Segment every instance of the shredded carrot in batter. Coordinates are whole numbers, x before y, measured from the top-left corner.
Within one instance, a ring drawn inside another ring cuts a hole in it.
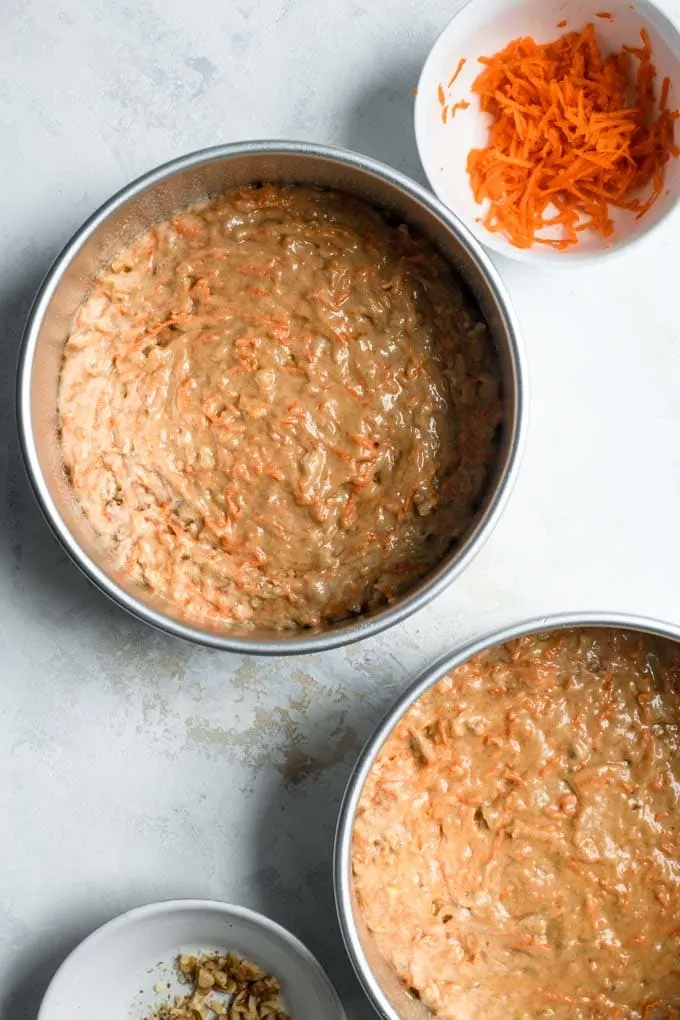
[[[606,238],[614,232],[609,207],[625,208],[639,217],[645,214],[662,192],[665,164],[680,153],[674,139],[674,123],[680,112],[668,109],[669,79],[663,79],[657,110],[654,93],[655,70],[650,39],[643,28],[640,47],[625,47],[619,52],[603,57],[592,23],[581,32],[569,31],[552,43],[538,44],[533,38],[518,38],[491,58],[479,58],[485,66],[472,88],[479,95],[481,108],[493,118],[488,147],[470,151],[467,165],[475,198],[479,203],[489,200],[489,207],[482,221],[490,231],[504,233],[513,245],[526,249],[539,242],[562,250],[578,242],[580,232],[591,228]],[[538,237],[539,230],[559,226],[561,237]],[[640,192],[652,185],[649,194],[641,198]]]

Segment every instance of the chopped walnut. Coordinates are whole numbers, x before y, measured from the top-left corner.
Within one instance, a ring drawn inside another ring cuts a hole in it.
[[[203,953],[198,956],[183,954],[177,958],[176,965],[180,982],[190,986],[190,990],[173,1002],[161,1005],[147,1020],[291,1020],[280,1000],[281,985],[277,978],[268,974],[255,964],[231,952],[227,954]]]

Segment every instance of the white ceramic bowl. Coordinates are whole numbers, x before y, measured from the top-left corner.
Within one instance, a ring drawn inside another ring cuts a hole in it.
[[[471,148],[485,147],[488,137],[488,116],[480,112],[478,99],[470,89],[481,68],[478,57],[493,55],[519,36],[531,35],[540,43],[556,39],[562,30],[581,29],[589,22],[594,22],[603,50],[619,50],[623,44],[639,45],[641,27],[649,33],[659,82],[667,75],[671,81],[669,107],[680,107],[680,33],[664,14],[648,0],[522,0],[469,0],[439,36],[424,66],[418,86],[415,108],[415,131],[420,158],[432,188],[443,203],[455,213],[484,245],[502,254],[530,263],[570,265],[619,251],[640,239],[672,211],[680,198],[680,160],[670,160],[666,167],[665,192],[639,221],[629,211],[613,210],[614,235],[606,240],[591,231],[584,232],[578,244],[561,252],[539,244],[527,250],[515,248],[500,233],[491,233],[478,221],[484,210],[473,198],[466,167],[467,155]],[[449,104],[464,99],[471,103],[468,109],[458,111],[453,119],[443,124],[437,86],[442,83],[445,90],[462,57],[467,61],[446,97]],[[612,21],[596,17],[602,11],[612,13]],[[567,26],[560,30],[558,23],[566,19]]]
[[[246,909],[212,901],[187,900],[162,902],[131,910],[101,927],[83,941],[62,964],[47,990],[37,1020],[141,1020],[163,1001],[176,994],[185,994],[187,988],[175,982],[167,991],[157,992],[154,986],[174,980],[174,960],[180,952],[194,953],[203,950],[234,950],[280,978],[283,986],[283,1002],[295,1020],[346,1020],[346,1016],[333,986],[318,962],[300,942],[283,928],[261,915]]]

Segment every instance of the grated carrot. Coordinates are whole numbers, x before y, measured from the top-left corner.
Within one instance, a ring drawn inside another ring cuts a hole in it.
[[[568,23],[566,19],[564,19],[559,22],[558,21],[557,27],[561,29],[562,28],[566,27]]]
[[[448,89],[450,89],[456,81],[467,61],[465,57],[460,59],[456,69],[454,73],[450,79],[448,83]]]
[[[449,119],[453,119],[455,117],[457,110],[464,110],[470,107],[470,103],[463,99],[453,104],[450,108],[450,114]]]
[[[530,248],[535,242],[563,249],[577,243],[581,232],[592,228],[607,239],[614,232],[609,207],[622,208],[642,217],[663,191],[665,164],[680,153],[674,139],[675,122],[680,112],[668,109],[670,81],[663,79],[657,108],[654,86],[656,76],[650,40],[643,28],[640,47],[625,47],[619,52],[603,57],[592,23],[581,32],[570,31],[551,43],[539,44],[532,38],[517,38],[495,56],[479,58],[484,67],[473,85],[483,111],[492,117],[489,146],[469,152],[467,167],[476,201],[490,203],[482,221],[491,232],[502,232],[517,248]],[[540,230],[559,227],[560,237],[539,237]]]
[[[596,13],[596,17],[601,19],[613,21],[615,16],[611,13],[606,11],[601,11]]]

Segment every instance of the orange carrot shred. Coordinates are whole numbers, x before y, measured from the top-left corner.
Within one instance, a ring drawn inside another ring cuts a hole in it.
[[[601,19],[613,21],[614,20],[614,16],[611,12],[601,11],[596,13],[596,17]]]
[[[444,107],[446,100],[444,89],[441,82],[438,87],[438,97],[440,105]]]
[[[559,22],[558,21],[557,27],[561,29],[562,28],[566,27],[568,23],[566,19],[564,19]]]
[[[470,103],[465,100],[461,100],[451,105],[449,116],[449,120],[454,118],[458,110],[464,110],[470,107]]]
[[[442,108],[441,111],[441,118],[443,123],[446,124],[448,108],[448,105],[445,104]]]
[[[460,59],[460,60],[454,73],[448,83],[448,88],[450,89],[457,79],[461,72],[467,61],[465,57]]]
[[[481,220],[489,231],[502,233],[515,247],[528,248],[537,242],[561,250],[577,244],[583,230],[594,230],[607,239],[614,233],[610,208],[621,208],[641,218],[663,192],[666,163],[680,154],[673,135],[680,112],[668,109],[671,80],[663,78],[657,104],[655,90],[656,73],[649,36],[643,28],[640,33],[641,45],[605,56],[600,49],[592,23],[581,32],[569,31],[553,42],[541,45],[529,37],[516,39],[494,56],[479,58],[483,68],[471,88],[480,100],[480,110],[491,117],[489,145],[469,152],[467,167],[476,202],[487,204]],[[451,107],[451,117],[463,105],[458,102]],[[548,227],[551,236],[538,236]]]

